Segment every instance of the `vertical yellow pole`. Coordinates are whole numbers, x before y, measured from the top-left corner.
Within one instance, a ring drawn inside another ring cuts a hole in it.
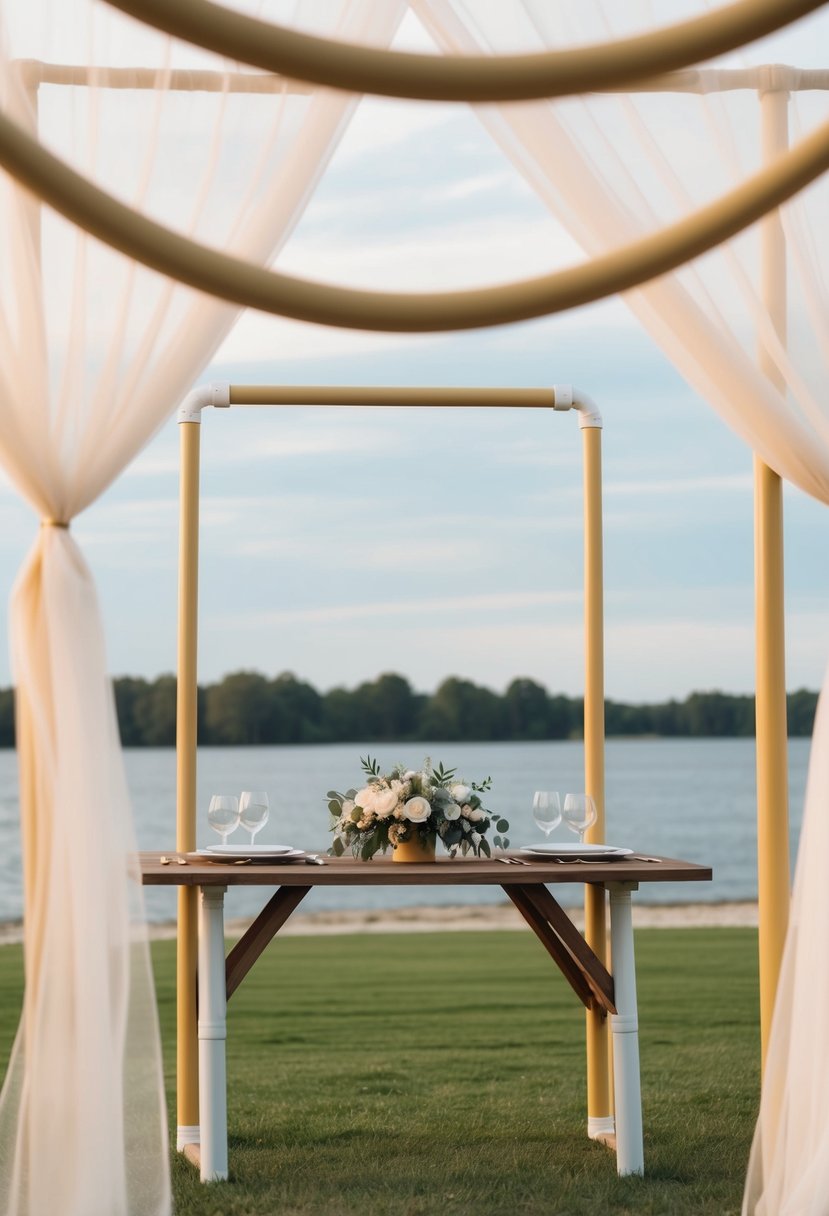
[[[598,818],[586,838],[599,843],[605,840],[605,785],[603,597],[602,477],[601,464],[601,420],[597,411],[579,414],[583,440],[584,477],[584,520],[585,681],[584,700],[584,743],[585,789],[595,800]],[[586,1013],[588,1109],[588,1134],[597,1140],[614,1131],[613,1108],[610,1086],[609,1038],[607,1019],[595,1008]],[[585,889],[585,937],[596,955],[607,963],[606,897],[604,889],[588,885]]]
[[[754,456],[755,511],[756,714],[756,746],[761,1049],[765,1061],[781,962],[788,924],[790,885],[788,830],[787,713],[786,703],[782,485],[780,477]],[[777,210],[766,217],[760,224],[762,289],[764,303],[781,342],[786,345],[786,240]],[[760,94],[763,160],[771,160],[788,147],[787,115],[788,93],[770,90]],[[785,379],[761,343],[758,356],[761,369],[778,388],[785,392]]]
[[[194,416],[180,422],[180,509],[179,564],[177,715],[177,819],[176,848],[182,853],[196,848],[197,655],[200,416],[197,410]],[[177,1147],[181,1152],[190,1144],[198,1142],[198,1063],[196,985],[197,959],[197,890],[183,886],[178,889],[177,993]]]

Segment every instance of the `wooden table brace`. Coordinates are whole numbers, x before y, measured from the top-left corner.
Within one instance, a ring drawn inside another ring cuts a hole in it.
[[[311,889],[310,886],[281,886],[276,892],[228,954],[225,965],[226,996],[228,1000],[272,939]]]
[[[576,927],[545,886],[537,884],[518,885],[513,884],[502,887],[554,960],[571,986],[587,1008],[597,1007],[605,1013],[616,1014],[613,978],[592,950]]]

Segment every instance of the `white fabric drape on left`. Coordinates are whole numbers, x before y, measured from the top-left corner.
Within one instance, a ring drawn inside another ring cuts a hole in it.
[[[0,173],[0,464],[20,492],[44,521],[14,589],[11,610],[24,847],[26,988],[20,1029],[0,1099],[0,1210],[7,1216],[155,1216],[170,1212],[167,1131],[155,1002],[138,885],[132,873],[135,845],[94,581],[67,524],[107,487],[177,405],[232,324],[236,310],[178,287],[130,263],[40,207]],[[0,5],[0,105],[82,172],[122,197],[183,231],[260,263],[271,259],[291,232],[351,113],[355,98],[323,91],[291,96],[281,85],[267,93],[234,93],[231,66],[144,30],[92,0]],[[377,8],[371,0],[323,0],[312,5],[273,4],[269,15],[333,36],[388,45],[402,16],[397,0]],[[176,69],[195,67],[217,73],[221,83],[211,91],[182,90]],[[103,66],[151,69],[153,89],[141,88],[138,74],[105,89]],[[20,60],[92,67],[81,84],[53,83],[61,74]]]
[[[779,340],[764,300],[760,253],[755,228],[691,265],[626,295],[626,302],[685,378],[772,469],[816,499],[829,504],[829,415],[825,387],[829,364],[829,235],[826,223],[829,184],[824,178],[781,211],[788,249],[789,348]],[[763,162],[760,109],[763,92],[798,87],[797,75],[766,68],[752,88],[723,91],[727,78],[707,69],[686,74],[689,92],[609,96],[479,108],[480,117],[504,151],[587,255],[597,255],[653,230],[713,198]],[[821,1216],[829,1210],[829,980],[827,865],[829,861],[829,677],[824,683],[814,733],[790,924],[766,1063],[760,1116],[750,1162],[743,1209],[745,1216]],[[562,0],[554,6],[533,0],[503,0],[498,5],[452,0],[411,0],[412,6],[442,50],[463,53],[586,44],[652,27],[654,7],[642,0],[619,6],[596,0]],[[792,97],[791,141],[829,112],[829,74],[824,70],[829,21],[823,13],[786,35],[782,49],[763,43],[730,60],[738,68],[769,60],[817,70],[809,91]],[[659,8],[663,21],[691,15],[706,6],[684,1]]]

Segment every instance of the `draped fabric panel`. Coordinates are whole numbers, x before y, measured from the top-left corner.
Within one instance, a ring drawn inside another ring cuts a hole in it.
[[[479,117],[506,154],[588,256],[600,254],[659,227],[724,192],[762,162],[788,124],[791,143],[829,113],[829,75],[821,59],[829,40],[829,17],[824,13],[789,32],[779,45],[759,44],[724,63],[680,74],[670,90],[479,108]],[[829,361],[829,183],[824,177],[780,212],[787,251],[788,336],[779,329],[786,302],[771,298],[764,282],[757,226],[687,267],[628,294],[625,301],[684,377],[770,467],[811,496],[829,504],[829,404],[825,390]],[[829,916],[826,871],[829,860],[829,675],[816,718],[790,922],[766,1064],[760,1114],[744,1194],[744,1216],[820,1216],[829,1206],[829,968],[826,939]],[[413,7],[442,50],[461,53],[564,46],[623,35],[701,10],[703,4],[634,2],[621,6],[594,0],[506,0],[496,6],[467,0],[411,0]],[[796,67],[759,66],[769,59]]]
[[[68,524],[111,483],[179,403],[235,320],[235,310],[140,268],[69,225],[0,175],[0,464],[43,524],[16,582],[11,605],[11,645],[16,688],[25,879],[25,998],[21,1024],[0,1099],[0,1210],[8,1216],[155,1216],[170,1210],[167,1130],[155,1001],[134,855],[135,843],[94,580]],[[351,114],[355,98],[323,90],[300,92],[144,30],[95,0],[31,0],[26,4],[0,3],[0,106],[72,165],[126,201],[188,234],[263,264],[273,257],[291,233]],[[256,5],[275,20],[295,19],[318,33],[388,45],[403,14],[399,0],[320,0],[312,5]]]

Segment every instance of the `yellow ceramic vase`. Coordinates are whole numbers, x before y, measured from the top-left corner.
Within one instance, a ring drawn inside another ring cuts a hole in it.
[[[418,835],[412,839],[399,843],[394,847],[392,861],[400,863],[421,863],[436,862],[436,838],[433,834],[424,842]]]

